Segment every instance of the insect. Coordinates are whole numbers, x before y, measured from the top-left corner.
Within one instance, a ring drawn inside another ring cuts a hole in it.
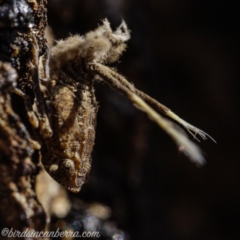
[[[94,92],[94,82],[104,82],[127,97],[135,106],[143,111],[154,121],[168,133],[179,146],[182,146],[183,152],[195,163],[201,165],[205,162],[199,148],[184,135],[175,125],[158,114],[160,112],[176,121],[184,127],[197,139],[196,134],[205,140],[209,135],[181,119],[168,108],[146,94],[137,89],[118,73],[108,65],[117,61],[126,48],[126,42],[130,37],[130,33],[124,21],[114,32],[111,28],[109,22],[105,19],[102,24],[94,31],[89,32],[84,36],[71,36],[64,40],[59,41],[51,50],[49,63],[50,75],[50,80],[46,82],[45,86],[49,93],[45,96],[44,100],[47,104],[47,110],[46,110],[53,135],[44,137],[42,153],[42,162],[46,170],[53,178],[72,192],[79,192],[88,175],[91,167],[91,154],[94,143],[95,136],[96,116],[98,108]]]

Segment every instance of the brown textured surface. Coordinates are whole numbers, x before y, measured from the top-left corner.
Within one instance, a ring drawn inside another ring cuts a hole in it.
[[[41,231],[45,229],[46,223],[46,215],[41,205],[36,198],[35,187],[35,176],[38,172],[38,153],[39,146],[31,140],[29,132],[26,128],[29,124],[26,115],[23,100],[12,92],[16,86],[29,96],[29,100],[33,102],[33,91],[32,72],[30,68],[30,62],[34,62],[32,49],[33,41],[33,36],[35,33],[39,47],[40,54],[44,52],[46,43],[43,37],[46,20],[45,1],[40,0],[35,2],[37,4],[29,4],[25,0],[16,1],[9,0],[1,1],[0,6],[2,13],[0,33],[0,45],[1,49],[0,58],[5,63],[1,65],[1,92],[0,96],[1,106],[0,112],[1,118],[1,138],[1,154],[0,167],[2,174],[0,179],[1,183],[0,213],[1,217],[0,224],[1,229],[6,227],[16,229],[22,231],[27,228]],[[11,10],[16,15],[11,20]],[[6,63],[10,63],[15,67],[11,69]],[[16,70],[17,73],[13,78],[11,74]],[[9,81],[10,87],[5,86]]]
[[[0,132],[1,136],[0,143],[1,154],[0,169],[1,173],[0,184],[0,190],[1,194],[0,201],[0,214],[1,218],[0,223],[0,228],[2,229],[7,227],[23,231],[25,228],[42,230],[45,228],[46,218],[44,211],[37,199],[34,188],[34,183],[32,177],[36,174],[37,166],[32,161],[32,155],[38,144],[32,141],[29,134],[20,119],[15,113],[12,108],[10,93],[14,89],[11,85],[16,83],[17,75],[14,69],[8,63],[0,63],[0,80],[1,84],[0,109],[0,113],[1,117],[0,122]],[[9,84],[8,88],[5,87]]]

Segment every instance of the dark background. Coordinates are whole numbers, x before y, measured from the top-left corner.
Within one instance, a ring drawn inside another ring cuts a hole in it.
[[[71,34],[83,34],[96,28],[106,16],[115,28],[124,18],[132,32],[127,51],[115,66],[131,82],[136,86],[170,108],[184,119],[207,132],[216,139],[217,145],[209,140],[200,143],[207,160],[207,165],[200,169],[178,152],[176,147],[170,138],[141,112],[135,109],[130,102],[118,93],[101,84],[96,86],[96,92],[100,107],[98,117],[96,143],[94,148],[92,170],[88,181],[77,196],[88,202],[98,202],[108,205],[112,210],[112,218],[120,228],[129,233],[132,239],[201,240],[223,240],[240,239],[240,201],[239,120],[239,84],[240,72],[239,15],[240,9],[238,1],[210,0],[147,0],[49,0],[48,11],[49,22],[56,39],[64,38]]]

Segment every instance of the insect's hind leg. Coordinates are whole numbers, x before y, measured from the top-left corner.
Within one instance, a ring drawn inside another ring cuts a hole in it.
[[[199,140],[196,135],[198,135],[204,140],[206,140],[208,136],[211,139],[215,142],[215,140],[209,135],[203,131],[195,127],[184,120],[177,115],[164,105],[160,103],[148,95],[141,91],[136,88],[130,83],[122,76],[121,75],[110,68],[98,63],[94,63],[96,65],[105,71],[107,71],[123,85],[131,91],[133,92],[140,97],[152,107],[157,111],[167,116],[177,122],[185,128],[194,138],[195,139],[199,141]]]
[[[113,88],[119,91],[126,96],[130,101],[136,105],[136,107],[140,109],[146,113],[149,117],[151,119],[157,123],[162,129],[170,135],[179,147],[184,147],[183,152],[194,162],[199,165],[201,165],[205,162],[204,158],[201,153],[200,149],[192,142],[180,131],[176,125],[160,116],[156,111],[152,108],[139,96],[135,92],[129,88],[115,77],[112,73],[113,70],[107,67],[100,64],[91,63],[89,66],[90,70],[99,76],[105,82]]]

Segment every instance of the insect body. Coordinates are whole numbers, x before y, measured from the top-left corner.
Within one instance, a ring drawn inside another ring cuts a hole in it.
[[[198,133],[204,140],[209,135],[189,124],[180,118],[169,109],[144,93],[137,89],[122,76],[106,65],[116,62],[126,47],[125,43],[130,37],[129,30],[124,22],[113,32],[108,21],[104,20],[102,25],[98,27],[95,31],[90,32],[84,36],[71,36],[65,40],[59,41],[56,46],[52,48],[50,56],[50,80],[48,83],[47,88],[50,93],[45,99],[48,103],[49,109],[48,117],[53,133],[52,137],[44,137],[44,144],[42,161],[48,173],[61,184],[71,191],[75,192],[79,191],[87,176],[90,170],[91,164],[91,153],[94,142],[95,134],[95,126],[97,107],[95,98],[93,85],[94,81],[102,81],[123,94],[140,109],[144,112],[170,135],[179,146],[183,146],[184,152],[191,160],[200,165],[204,163],[204,159],[198,147],[193,143],[184,135],[170,122],[159,115],[157,111],[173,119],[186,128],[195,138]]]
[[[45,141],[47,150],[45,155],[43,150],[43,163],[46,169],[54,179],[71,191],[75,192],[79,191],[89,172],[91,167],[91,154],[95,136],[95,123],[97,108],[92,82],[81,82],[81,79],[77,82],[68,77],[68,84],[66,81],[67,76],[61,74],[59,79],[56,79],[51,87],[52,90],[50,99],[51,109],[51,115],[50,120],[52,125],[53,135],[51,139],[47,138]],[[65,79],[64,85],[61,80],[61,79]]]
[[[42,161],[45,168],[52,177],[69,190],[74,192],[78,192],[85,181],[91,167],[91,154],[94,143],[97,107],[93,85],[96,74],[89,69],[88,62],[108,62],[115,61],[119,56],[125,47],[124,43],[130,36],[123,38],[122,31],[114,36],[107,21],[106,20],[104,25],[100,27],[95,31],[90,33],[84,38],[77,36],[70,37],[65,41],[61,41],[51,50],[50,65],[50,81],[48,85],[49,95],[49,118],[53,134],[51,138],[44,138],[44,147],[42,153]],[[115,41],[114,47],[111,40]]]

